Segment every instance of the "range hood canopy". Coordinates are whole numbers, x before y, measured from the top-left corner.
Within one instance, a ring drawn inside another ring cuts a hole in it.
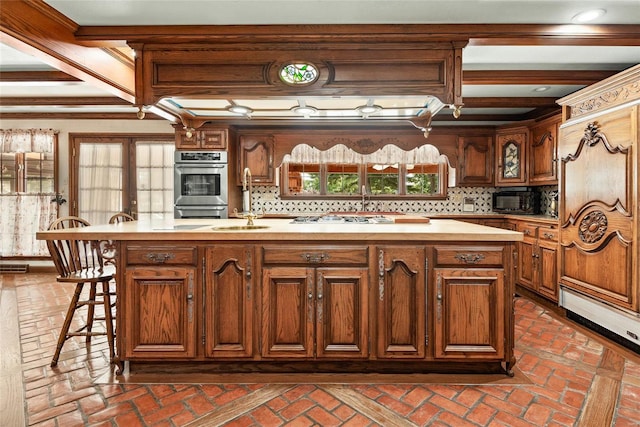
[[[287,120],[309,120],[317,122],[330,122],[354,120],[409,120],[416,127],[427,132],[432,117],[446,106],[456,109],[457,116],[462,105],[462,49],[469,40],[433,41],[428,33],[378,33],[375,26],[370,26],[369,31],[347,34],[338,32],[320,35],[292,34],[249,40],[240,37],[193,40],[187,43],[161,43],[150,40],[129,44],[136,52],[136,104],[140,107],[155,105],[178,117],[186,128],[197,128],[206,122],[244,119]]]

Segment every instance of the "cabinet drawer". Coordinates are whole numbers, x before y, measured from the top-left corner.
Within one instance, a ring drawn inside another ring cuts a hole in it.
[[[317,247],[292,247],[290,246],[285,249],[281,247],[264,246],[263,249],[263,264],[300,264],[304,265],[309,264],[366,264],[368,261],[368,247],[349,246],[343,247],[325,247],[321,246]]]
[[[556,229],[551,228],[547,227],[540,227],[539,229],[538,236],[539,240],[544,241],[558,242],[558,230]]]
[[[195,247],[152,247],[147,246],[143,247],[129,246],[127,249],[127,265],[141,264],[142,265],[156,265],[160,264],[167,265],[173,264],[194,265],[197,263],[197,251]]]
[[[536,233],[537,229],[539,226],[537,225],[528,223],[520,222],[517,226],[517,231],[521,232],[523,233],[525,238],[536,239]]]
[[[435,257],[435,263],[437,267],[477,266],[482,267],[499,267],[503,265],[505,247],[500,246],[492,247],[478,247],[474,246],[466,247],[462,246],[450,247],[440,247],[436,246],[434,249]]]

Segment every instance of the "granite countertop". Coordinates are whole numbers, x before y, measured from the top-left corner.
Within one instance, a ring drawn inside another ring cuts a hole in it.
[[[522,233],[458,221],[451,219],[432,219],[427,223],[390,223],[370,224],[348,223],[341,224],[313,223],[292,223],[292,219],[283,219],[262,218],[254,220],[255,225],[262,228],[244,229],[247,219],[170,219],[159,221],[135,221],[116,224],[97,225],[75,229],[37,232],[37,239],[45,240],[57,238],[70,239],[86,238],[96,240],[139,240],[162,241],[311,241],[323,240],[346,241],[398,241],[521,241],[523,237]]]

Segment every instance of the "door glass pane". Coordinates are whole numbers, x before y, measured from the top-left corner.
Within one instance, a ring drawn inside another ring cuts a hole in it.
[[[398,164],[367,164],[367,178],[368,190],[372,195],[387,194],[399,194],[399,169]]]
[[[81,143],[79,151],[78,192],[78,215],[86,220],[91,224],[105,224],[113,214],[122,210],[123,189],[122,184],[122,170],[123,148],[121,143]]]
[[[360,190],[359,173],[359,169],[358,165],[346,164],[327,164],[327,194],[359,194]]]
[[[139,220],[149,220],[153,218],[173,218],[174,190],[173,186],[174,156],[175,147],[174,143],[158,142],[143,142],[137,141],[136,147],[137,213]]]
[[[503,153],[503,159],[504,165],[503,174],[503,178],[518,178],[520,175],[520,146],[514,141],[510,141],[504,146]]]

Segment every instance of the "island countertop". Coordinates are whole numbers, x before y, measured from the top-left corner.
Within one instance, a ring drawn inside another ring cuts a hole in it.
[[[523,240],[523,233],[448,219],[432,219],[427,223],[392,223],[370,224],[346,223],[295,223],[290,219],[280,219],[263,218],[255,220],[255,226],[263,228],[240,229],[247,224],[247,219],[173,219],[125,222],[117,224],[95,225],[83,228],[37,232],[36,236],[39,240],[88,238],[98,240],[118,240],[177,241],[294,241],[325,240],[344,241],[357,240],[388,241],[392,240],[415,241],[456,241],[513,242]]]

